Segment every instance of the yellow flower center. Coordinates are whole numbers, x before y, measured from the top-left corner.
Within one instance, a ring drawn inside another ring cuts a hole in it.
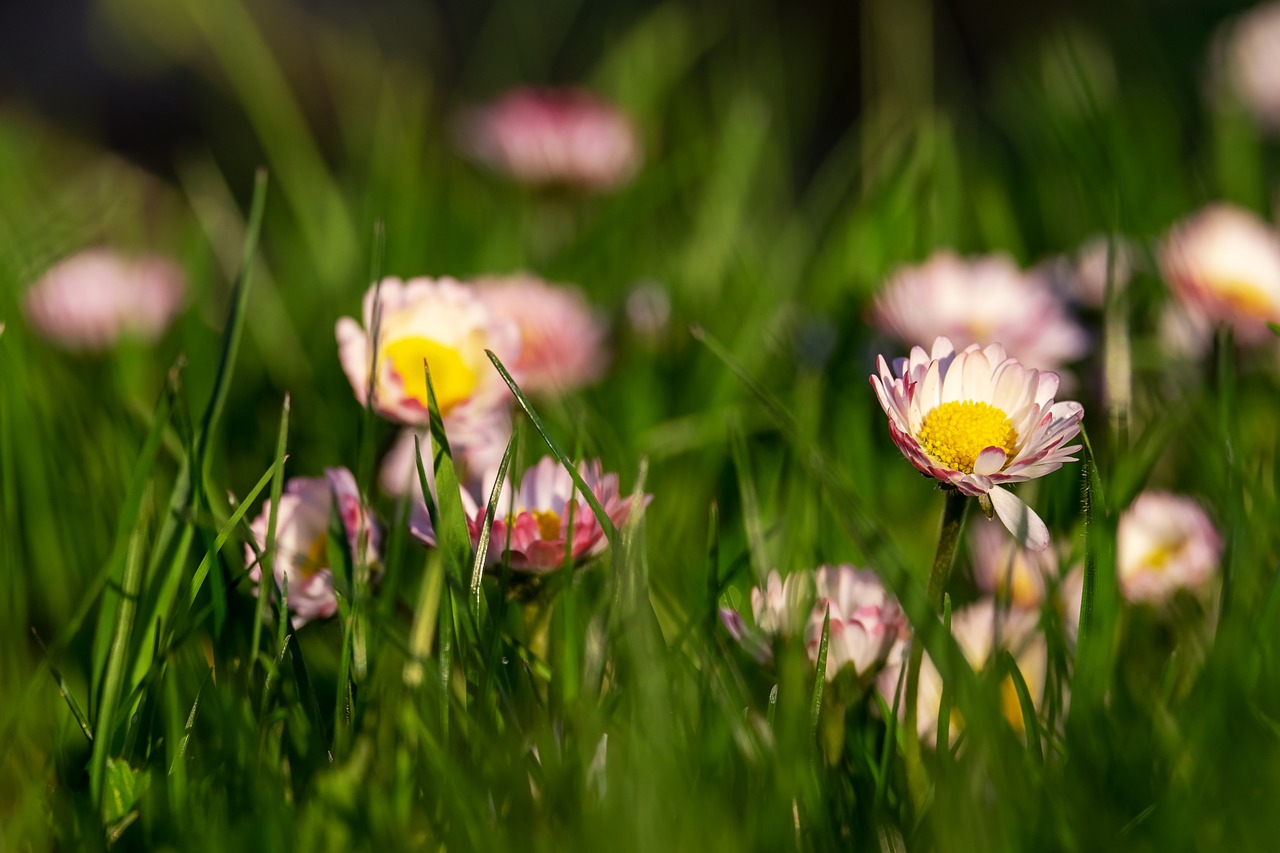
[[[1252,283],[1241,279],[1226,279],[1213,282],[1213,290],[1217,297],[1227,304],[1235,313],[1251,317],[1270,319],[1273,313],[1271,302],[1266,293]]]
[[[311,543],[305,552],[297,552],[293,554],[291,561],[295,569],[305,577],[309,577],[315,574],[327,565],[328,532],[322,532]]]
[[[465,362],[457,349],[425,337],[410,336],[395,339],[383,346],[382,357],[388,361],[400,378],[404,394],[416,400],[424,406],[428,406],[428,391],[422,362],[426,361],[430,368],[437,402],[442,416],[470,397],[476,385],[476,374]]]
[[[561,522],[560,518],[556,512],[552,510],[535,510],[531,512],[538,526],[540,534],[543,539],[554,539],[559,538],[560,534]]]
[[[975,461],[982,450],[990,446],[1001,447],[1007,455],[1012,455],[1017,443],[1018,435],[1005,412],[985,402],[971,401],[951,401],[943,404],[932,410],[925,418],[917,438],[923,450],[941,466],[965,473],[973,473]]]
[[[1163,543],[1153,548],[1145,557],[1143,564],[1147,569],[1157,572],[1163,572],[1175,556],[1182,550],[1183,541],[1176,541]]]

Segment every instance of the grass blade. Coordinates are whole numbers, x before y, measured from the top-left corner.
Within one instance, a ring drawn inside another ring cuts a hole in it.
[[[262,626],[266,619],[267,603],[272,591],[276,589],[274,567],[276,555],[276,536],[279,511],[284,482],[284,468],[290,411],[290,395],[286,393],[283,403],[273,466],[267,531],[262,556],[259,562],[259,585],[250,651],[250,661],[246,675],[251,682],[260,649]]]

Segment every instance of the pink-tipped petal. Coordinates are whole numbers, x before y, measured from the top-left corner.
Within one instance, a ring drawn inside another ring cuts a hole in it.
[[[987,493],[1000,520],[1013,535],[1020,546],[1033,551],[1044,551],[1049,547],[1050,539],[1048,529],[1039,517],[1027,504],[1007,490],[998,486],[993,488]]]
[[[974,473],[978,475],[988,475],[996,473],[1002,469],[1007,459],[1007,455],[1004,449],[996,446],[990,446],[980,452],[974,463]]]

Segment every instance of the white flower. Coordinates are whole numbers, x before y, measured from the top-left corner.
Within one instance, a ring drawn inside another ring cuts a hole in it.
[[[1048,657],[1047,643],[1039,629],[1038,614],[1034,611],[1015,609],[1000,611],[992,599],[984,599],[953,613],[951,623],[952,633],[968,664],[979,671],[992,660],[994,651],[1007,649],[1012,653],[1025,682],[1033,703],[1038,710],[1043,699],[1047,677]],[[920,669],[917,694],[917,734],[926,745],[936,744],[943,685],[940,674],[926,652]],[[887,705],[892,709],[899,686],[905,694],[905,676],[903,672],[909,658],[910,640],[903,640],[896,644],[890,654],[889,661],[877,679],[877,688]],[[1023,731],[1024,721],[1019,698],[1010,677],[1001,683],[1002,707],[1005,717],[1016,730]],[[949,734],[954,738],[963,721],[953,705]],[[904,718],[906,707],[899,697],[899,715]]]
[[[170,260],[158,257],[129,258],[111,249],[98,248],[80,252],[54,265],[24,295],[23,308],[29,323],[41,335],[69,349],[87,351],[107,349],[123,338],[132,336],[148,342],[158,339],[182,307],[185,291],[184,277],[180,268]]]
[[[1000,527],[980,524],[971,531],[970,544],[973,557],[974,581],[979,590],[988,595],[1007,594],[1014,606],[1031,609],[1037,607],[1044,598],[1048,584],[1058,577],[1059,559],[1055,548],[1038,551],[1023,548]]]
[[[783,581],[776,571],[769,573],[763,590],[754,587],[751,597],[755,630],[746,627],[735,610],[721,610],[721,619],[733,636],[758,660],[765,662],[772,658],[771,637],[803,637],[809,659],[816,664],[819,656],[824,625],[829,617],[826,678],[830,681],[848,667],[859,677],[869,674],[881,664],[907,624],[900,607],[873,572],[846,565],[834,567],[823,566],[812,572],[793,573]]]
[[[277,514],[273,572],[278,586],[284,587],[287,579],[287,605],[293,613],[294,628],[299,628],[313,619],[328,618],[336,612],[337,604],[328,552],[330,516],[336,506],[354,559],[361,533],[367,537],[366,560],[371,567],[380,563],[380,532],[370,512],[362,507],[354,476],[345,468],[327,469],[323,478],[293,477],[286,483]],[[261,513],[250,526],[259,550],[265,549],[270,515],[270,501],[265,501]],[[251,564],[250,577],[256,588],[261,580],[261,567],[252,548],[246,544],[246,562]]]
[[[1216,204],[1175,225],[1159,251],[1160,271],[1189,315],[1201,315],[1213,322],[1231,324],[1240,342],[1258,344],[1275,339],[1265,323],[1280,322],[1280,237],[1272,227],[1251,213],[1229,205]]]
[[[931,356],[915,346],[909,358],[897,359],[892,373],[883,356],[878,357],[878,374],[869,378],[886,413],[893,441],[918,470],[970,496],[986,495],[999,518],[1024,547],[1042,551],[1049,546],[1049,532],[1039,517],[1003,486],[1039,477],[1058,469],[1080,449],[1079,445],[1063,446],[1078,434],[1084,409],[1076,402],[1053,402],[1059,383],[1057,375],[1025,367],[998,343],[982,349],[975,344],[957,354],[947,337],[935,340]]]
[[[551,284],[529,273],[507,276],[483,278],[475,281],[476,292],[496,317],[512,322],[518,327],[521,341],[520,356],[514,363],[506,365],[526,392],[560,395],[596,381],[604,373],[608,360],[604,347],[606,324],[577,288]]]
[[[514,324],[495,317],[470,289],[452,279],[415,278],[407,282],[389,277],[368,290],[364,298],[363,325],[343,316],[336,325],[340,360],[358,401],[365,405],[373,351],[369,337],[373,330],[375,294],[380,294],[381,310],[373,407],[381,416],[406,425],[423,426],[429,423],[427,386],[423,363],[429,364],[437,400],[450,437],[467,429],[476,418],[488,418],[493,408],[507,405],[511,395],[484,352],[492,349],[505,364],[519,356],[519,336]]]
[[[1147,491],[1140,494],[1121,516],[1117,534],[1117,570],[1122,594],[1128,602],[1161,603],[1167,601],[1181,588],[1193,590],[1201,587],[1217,573],[1222,551],[1222,541],[1204,510],[1191,498],[1158,491]]]
[[[1000,343],[1021,362],[1034,368],[1054,370],[1081,357],[1088,351],[1088,339],[1082,327],[1069,316],[1047,278],[1034,272],[1024,272],[1006,255],[992,255],[966,259],[947,251],[938,251],[923,265],[900,268],[891,276],[872,306],[871,324],[910,346],[926,346],[942,335],[959,345]]]

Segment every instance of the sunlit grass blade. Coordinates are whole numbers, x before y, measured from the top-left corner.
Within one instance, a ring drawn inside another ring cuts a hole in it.
[[[762,583],[774,564],[769,554],[755,486],[749,463],[745,437],[740,420],[734,419],[729,422],[729,446],[738,481],[744,525],[757,581]]]
[[[1028,753],[1036,764],[1043,764],[1044,759],[1038,714],[1027,684],[1012,653],[1006,649],[1001,654],[999,671],[1003,672],[1011,681],[1019,702]]]
[[[555,457],[570,475],[578,492],[587,503],[604,531],[610,546],[616,548],[618,543],[618,530],[576,467],[554,439],[527,397],[493,351],[486,350],[487,355],[496,368],[522,408],[529,417],[535,428]]]
[[[816,743],[817,733],[821,714],[824,690],[827,679],[826,675],[827,659],[830,635],[830,605],[825,610],[817,660],[815,666],[815,673],[810,705],[810,734]]]
[[[212,564],[232,534],[240,525],[242,520],[263,491],[272,480],[276,472],[275,462],[265,471],[259,480],[241,500],[228,520],[219,531],[210,549],[205,554],[192,577],[188,598],[188,612],[193,608]]]

